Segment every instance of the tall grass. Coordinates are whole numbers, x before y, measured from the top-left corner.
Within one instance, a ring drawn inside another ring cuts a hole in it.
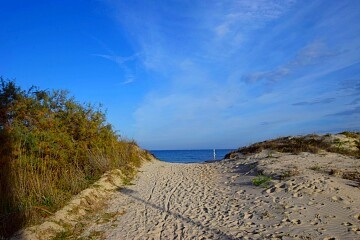
[[[7,237],[17,230],[25,225],[40,221],[64,205],[73,195],[78,193],[95,181],[106,171],[116,168],[120,169],[127,177],[133,177],[136,168],[140,166],[142,157],[147,158],[147,153],[139,149],[135,142],[122,139],[106,121],[105,115],[100,108],[89,104],[79,104],[64,91],[43,91],[33,87],[25,91],[16,85],[14,81],[5,80],[0,78],[0,220],[0,236]]]

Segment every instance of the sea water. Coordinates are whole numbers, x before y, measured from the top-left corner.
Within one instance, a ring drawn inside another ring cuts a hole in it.
[[[234,150],[232,149],[216,149],[215,151],[216,155],[216,159],[214,159],[214,154],[213,149],[204,149],[202,150],[151,150],[150,152],[155,155],[155,157],[159,159],[160,160],[173,163],[196,163],[214,160],[219,160],[223,159],[226,154]]]

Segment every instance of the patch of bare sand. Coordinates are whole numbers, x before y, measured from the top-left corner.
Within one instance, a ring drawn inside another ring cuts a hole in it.
[[[70,239],[266,239],[360,239],[360,190],[357,182],[342,178],[341,172],[359,170],[359,159],[351,158],[336,154],[314,154],[304,153],[296,155],[264,151],[260,153],[206,164],[173,164],[156,161],[144,165],[132,185],[121,187],[107,202],[107,207],[98,212],[85,221],[78,220],[81,229],[66,235]],[[260,172],[282,179],[272,180],[267,189],[254,186],[251,182]]]
[[[238,176],[247,165],[253,175],[259,173],[271,176],[279,180],[273,180],[271,185],[263,191],[261,196],[257,195],[253,209],[246,214],[252,214],[253,227],[249,228],[250,231],[257,231],[262,224],[266,226],[261,236],[257,236],[254,238],[307,239],[360,239],[360,195],[359,182],[343,178],[348,172],[357,173],[360,169],[359,159],[344,156],[339,154],[329,153],[318,154],[302,153],[298,155],[264,151],[260,153],[236,158],[228,161],[233,162],[227,166],[232,175]],[[242,182],[241,177],[236,177],[240,179],[231,182],[236,185]]]

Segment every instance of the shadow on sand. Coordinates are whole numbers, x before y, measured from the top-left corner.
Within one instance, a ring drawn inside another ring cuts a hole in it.
[[[137,192],[130,189],[124,188],[123,188],[119,190],[119,191],[124,194],[135,200],[140,202],[160,211],[161,213],[165,213],[173,217],[178,220],[182,221],[183,223],[190,224],[206,232],[211,232],[215,234],[218,240],[219,239],[230,240],[237,239],[232,236],[228,235],[219,229],[213,228],[209,226],[205,226],[200,222],[195,220],[188,217],[185,217],[178,213],[172,211],[168,211],[164,208],[144,200],[134,195]]]

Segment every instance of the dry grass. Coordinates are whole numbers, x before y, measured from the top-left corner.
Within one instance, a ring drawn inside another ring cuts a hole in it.
[[[240,148],[237,150],[227,154],[224,158],[235,158],[243,155],[259,153],[265,150],[269,151],[267,158],[272,158],[273,151],[284,153],[301,154],[299,153],[306,152],[324,154],[328,152],[336,153],[355,158],[360,158],[360,132],[344,132],[337,134],[327,134],[322,136],[311,134],[311,135],[291,137],[285,137],[261,142]],[[354,171],[348,171],[333,169],[328,170],[325,166],[321,166],[316,164],[308,168],[314,171],[323,172],[360,183],[360,172],[355,169]],[[300,171],[294,167],[290,167],[289,170],[281,171],[280,178],[284,178],[299,175]]]
[[[327,172],[329,173],[327,174],[337,176],[342,178],[354,181],[358,183],[360,188],[360,172],[355,170],[353,171],[344,171],[336,169],[329,169],[331,170]]]
[[[300,171],[295,165],[294,167],[292,167],[286,170],[281,171],[280,175],[280,179],[286,179],[291,177],[300,175],[301,172]]]
[[[318,153],[324,151],[343,154],[349,156],[360,157],[360,132],[345,132],[340,134],[349,139],[349,141],[344,142],[340,139],[336,138],[332,140],[331,135],[327,135],[321,136],[312,134],[312,135],[301,136],[293,137],[284,137],[272,140],[265,141],[253,144],[252,145],[240,148],[236,151],[230,153],[225,156],[225,158],[230,158],[238,153],[246,155],[247,154],[259,153],[263,150],[271,150],[284,153],[289,153],[298,154],[302,152]],[[356,146],[352,146],[351,148],[345,147],[351,143]]]

